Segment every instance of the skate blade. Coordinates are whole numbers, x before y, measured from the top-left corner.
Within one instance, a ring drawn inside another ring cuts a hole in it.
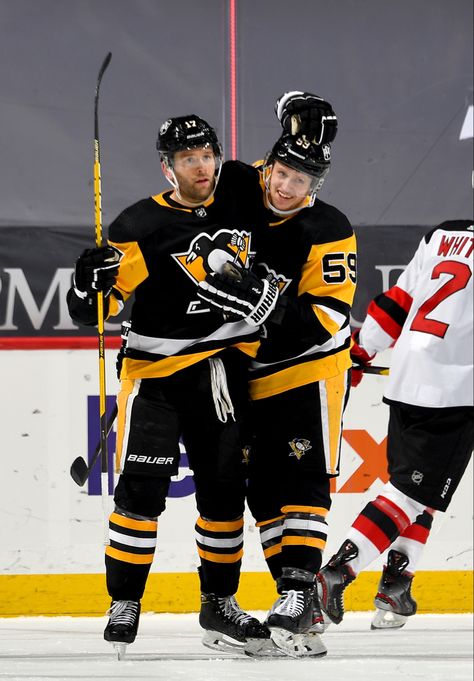
[[[206,630],[203,636],[202,641],[203,645],[211,649],[223,652],[240,652],[244,653],[246,642],[240,642],[219,632]]]
[[[310,632],[305,634],[295,634],[287,630],[277,627],[270,627],[271,633],[271,638],[275,645],[287,655],[294,658],[307,657],[321,657],[327,655],[327,650],[319,634]]]
[[[117,656],[117,660],[120,661],[124,659],[126,654],[128,643],[118,642],[111,642],[113,646],[115,652]]]
[[[202,642],[205,647],[222,652],[237,653],[250,657],[283,657],[283,652],[276,648],[271,639],[250,638],[245,642],[239,642],[219,632],[211,631],[206,631],[203,636]]]
[[[245,655],[251,657],[263,657],[267,658],[276,657],[284,657],[284,652],[277,648],[271,639],[248,638],[244,648]]]
[[[401,615],[388,610],[377,609],[375,614],[371,623],[371,630],[398,629],[404,626],[408,618],[407,616]]]

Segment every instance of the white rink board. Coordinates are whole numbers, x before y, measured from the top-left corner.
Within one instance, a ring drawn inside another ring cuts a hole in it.
[[[0,396],[0,412],[2,416],[2,466],[0,508],[1,535],[0,566],[3,574],[78,574],[103,572],[103,514],[100,496],[89,496],[86,488],[79,488],[69,476],[69,467],[75,456],[87,456],[87,395],[98,395],[98,352],[90,350],[47,350],[41,351],[0,351],[0,368],[4,387]],[[447,513],[436,516],[431,537],[418,568],[422,570],[472,570],[472,461]],[[195,572],[197,565],[194,537],[195,507],[192,496],[168,499],[167,509],[159,521],[159,540],[152,572]],[[388,409],[381,401],[385,377],[366,376],[359,387],[352,392],[346,413],[344,430],[362,431],[378,444],[385,436]],[[330,526],[327,554],[336,549],[356,514],[381,489],[382,481],[376,480],[366,493],[336,493],[328,521]],[[266,571],[256,530],[248,513],[245,528],[244,571]],[[343,443],[342,474],[336,485],[339,490],[356,471],[363,461],[345,439]],[[107,351],[107,393],[114,395],[118,387],[114,366],[116,351]],[[377,365],[389,361],[389,353],[377,357]],[[381,567],[381,560],[370,569]]]

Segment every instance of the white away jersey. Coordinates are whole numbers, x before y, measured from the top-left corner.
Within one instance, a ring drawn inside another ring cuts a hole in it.
[[[371,355],[394,345],[389,379],[385,394],[385,399],[426,407],[473,406],[473,270],[474,238],[472,221],[463,220],[443,222],[423,238],[413,258],[394,286],[373,300],[369,305],[368,315],[359,333],[359,344]]]

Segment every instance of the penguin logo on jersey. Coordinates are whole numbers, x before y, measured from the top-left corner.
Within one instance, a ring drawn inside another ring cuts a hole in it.
[[[209,274],[215,272],[221,273],[224,264],[228,262],[233,263],[243,268],[248,267],[250,252],[251,236],[249,232],[226,229],[221,229],[211,236],[205,232],[198,234],[192,241],[187,251],[183,253],[172,254],[173,258],[196,285]],[[190,302],[187,312],[192,313],[208,312],[209,308],[202,300],[198,299]]]
[[[248,465],[250,460],[251,448],[249,445],[245,445],[242,449],[242,456],[243,454],[242,462],[243,464]]]
[[[295,456],[299,461],[308,450],[312,449],[309,439],[299,438],[295,438],[288,443],[291,448],[290,456]]]
[[[241,267],[246,267],[250,251],[250,234],[245,231],[241,231],[222,229],[212,236],[202,232],[194,238],[186,252],[171,255],[196,285],[205,279],[206,275],[215,272],[221,273],[223,265],[227,262],[232,262]]]

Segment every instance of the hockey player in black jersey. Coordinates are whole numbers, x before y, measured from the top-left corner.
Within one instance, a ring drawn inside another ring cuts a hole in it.
[[[136,638],[141,601],[157,543],[158,516],[163,512],[171,477],[179,470],[179,441],[182,437],[194,476],[197,507],[196,540],[199,554],[202,600],[200,621],[212,644],[225,638],[248,650],[258,649],[270,637],[267,627],[241,610],[235,599],[243,549],[243,521],[245,486],[240,425],[247,402],[246,368],[257,347],[257,330],[243,321],[230,323],[197,296],[197,284],[210,272],[219,272],[227,261],[247,266],[253,223],[261,214],[260,188],[254,179],[255,169],[231,163],[220,176],[219,193],[215,193],[222,165],[222,152],[214,130],[198,116],[193,115],[167,120],[161,127],[157,143],[164,173],[174,189],[142,200],[125,209],[110,225],[107,247],[86,250],[76,262],[74,285],[67,295],[70,314],[77,323],[97,324],[96,292],[103,290],[106,317],[116,315],[130,296],[134,295],[129,334],[121,371],[121,391],[118,397],[117,459],[120,476],[114,493],[115,509],[110,518],[110,544],[106,549],[107,587],[112,600],[109,620],[103,636],[121,649]],[[236,177],[247,201],[237,200]]]
[[[316,576],[321,565],[327,534],[326,516],[331,506],[330,478],[338,475],[343,412],[347,400],[351,362],[349,316],[356,286],[356,243],[352,228],[344,214],[315,197],[330,167],[331,151],[329,142],[315,144],[305,135],[284,133],[259,169],[263,202],[267,211],[268,224],[252,233],[257,256],[252,271],[234,271],[227,265],[225,274],[211,274],[200,286],[200,295],[231,319],[245,319],[250,326],[260,325],[261,341],[257,356],[251,363],[250,392],[253,403],[253,426],[255,437],[250,458],[248,502],[259,527],[264,554],[280,595],[266,619],[276,645],[291,656],[325,655],[326,649],[319,637],[323,624],[316,588]]]

